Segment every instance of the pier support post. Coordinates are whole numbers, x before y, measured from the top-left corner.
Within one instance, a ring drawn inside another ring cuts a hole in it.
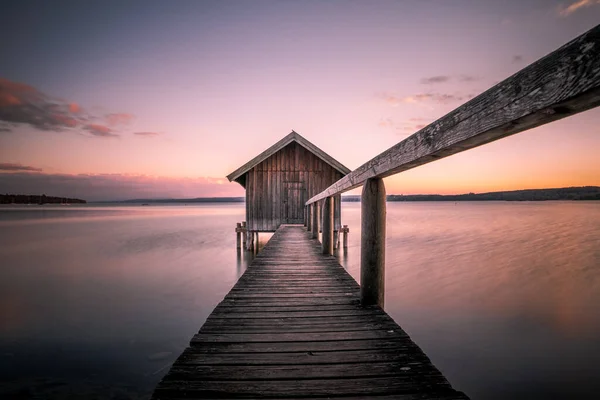
[[[242,233],[243,243],[244,249],[247,245],[247,223],[246,221],[242,221]]]
[[[319,211],[318,202],[314,202],[313,204],[312,202],[312,234],[311,236],[314,240],[314,238],[318,239],[319,229]]]
[[[383,308],[384,304],[385,241],[386,231],[386,193],[382,178],[370,178],[365,181],[361,198],[361,305],[378,305]]]
[[[312,204],[308,204],[310,205],[306,206],[307,212],[307,231],[312,232]]]
[[[349,230],[348,225],[343,225],[342,231],[343,233],[343,248],[346,249],[348,248],[348,236]]]
[[[323,254],[333,254],[333,249],[334,241],[333,243],[334,213],[334,197],[327,197],[324,201],[323,206],[322,241],[322,250]]]
[[[248,232],[247,243],[247,247],[245,248],[249,251],[252,251],[254,247],[254,233],[255,232],[252,231]]]
[[[237,223],[235,233],[236,231],[236,248],[239,249],[241,248],[242,228],[242,224],[241,223]]]

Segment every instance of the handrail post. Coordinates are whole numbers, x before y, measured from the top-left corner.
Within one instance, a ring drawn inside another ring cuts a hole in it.
[[[319,229],[319,211],[318,202],[314,202],[313,204],[312,202],[312,236],[313,240],[314,238],[318,239]]]
[[[323,254],[333,254],[333,238],[334,234],[333,230],[334,224],[334,197],[327,197],[324,201],[323,207],[322,240],[322,250]]]
[[[385,258],[386,214],[386,193],[382,178],[370,178],[365,181],[361,198],[361,305],[378,305],[383,308],[384,304]]]
[[[310,205],[306,206],[307,212],[307,221],[306,228],[307,226],[307,231],[310,232],[312,231],[312,204],[308,204]]]

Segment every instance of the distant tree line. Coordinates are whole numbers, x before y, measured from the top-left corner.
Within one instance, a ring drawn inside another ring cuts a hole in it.
[[[415,195],[387,195],[387,201],[537,201],[560,200],[600,200],[600,187],[594,186],[586,186],[584,187],[574,187],[547,189],[531,189],[523,190],[482,193],[477,194],[473,193],[454,195],[441,195],[437,194]],[[342,196],[342,201],[360,201],[360,196],[356,195]]]
[[[86,201],[81,199],[69,198],[64,197],[46,196],[45,194],[39,195],[32,195],[10,194],[0,194],[0,204],[65,204],[86,203]]]
[[[233,202],[237,203],[246,201],[244,197],[206,197],[202,198],[193,198],[171,199],[136,199],[117,201],[123,203],[224,203]]]

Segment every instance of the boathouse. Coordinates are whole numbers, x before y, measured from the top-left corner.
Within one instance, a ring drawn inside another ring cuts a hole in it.
[[[292,132],[245,164],[227,176],[228,180],[237,182],[245,188],[247,232],[274,232],[283,224],[303,224],[305,220],[305,202],[348,174],[350,170],[293,130]],[[335,201],[334,229],[338,232],[341,222],[340,203],[341,199],[337,194]]]

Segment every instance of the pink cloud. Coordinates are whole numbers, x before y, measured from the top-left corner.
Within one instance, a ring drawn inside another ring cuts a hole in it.
[[[387,94],[383,96],[385,102],[393,107],[397,107],[401,104],[414,104],[429,103],[446,104],[466,100],[465,96],[446,93],[419,93],[412,95],[403,97]]]
[[[79,104],[48,96],[32,86],[2,78],[0,78],[0,132],[9,132],[19,125],[28,125],[39,130],[50,131],[62,131],[77,128],[82,129],[97,137],[118,137],[114,127],[118,125],[127,125],[133,120],[134,116],[128,113],[111,113],[100,117],[86,114]],[[149,132],[136,133],[143,136],[152,136],[157,134]]]
[[[558,9],[558,14],[562,17],[566,17],[583,8],[590,7],[596,5],[600,5],[600,0],[579,0],[574,2],[573,2],[567,6],[560,5]]]
[[[156,132],[144,131],[142,132],[135,132],[132,134],[145,137],[152,137],[160,135],[160,133]]]
[[[106,115],[105,118],[108,124],[112,126],[119,125],[126,125],[132,122],[132,121],[134,117],[132,114],[126,113],[112,113]]]
[[[81,111],[80,106],[76,103],[70,103],[69,106],[69,111],[72,113],[79,113]]]
[[[43,170],[42,169],[24,165],[17,163],[0,163],[0,171],[20,172],[27,171],[40,172]]]
[[[113,133],[112,129],[104,125],[98,124],[87,124],[84,129],[88,131],[90,133],[95,136],[102,137],[117,137],[118,135],[114,133]]]

